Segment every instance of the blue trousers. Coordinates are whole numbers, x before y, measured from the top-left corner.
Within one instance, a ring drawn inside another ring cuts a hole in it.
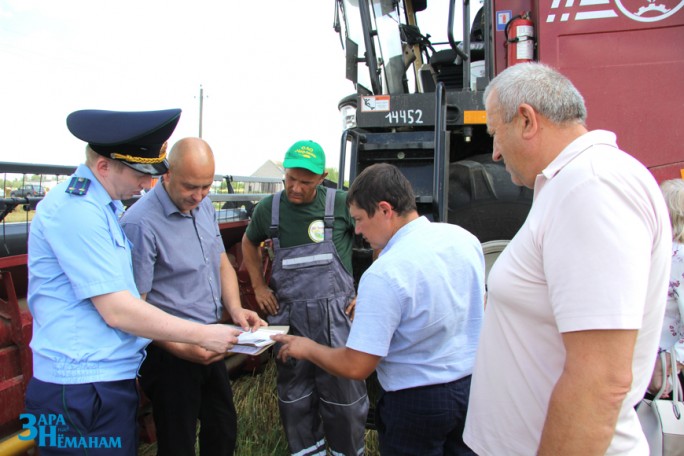
[[[449,383],[412,388],[390,392],[381,392],[376,409],[376,422],[379,440],[380,453],[385,456],[413,455],[418,456],[459,455],[476,455],[463,441],[462,437],[466,416],[470,387],[471,375]]]
[[[51,383],[32,378],[28,385],[26,395],[26,412],[29,416],[21,420],[25,429],[31,429],[36,431],[35,439],[41,456],[62,455],[136,455],[138,446],[137,423],[136,419],[139,399],[134,379],[128,380],[63,385]]]

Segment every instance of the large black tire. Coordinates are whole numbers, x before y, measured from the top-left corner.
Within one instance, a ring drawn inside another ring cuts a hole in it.
[[[449,207],[448,219],[449,223],[457,224],[474,234],[482,244],[485,260],[485,278],[497,258],[525,221],[532,202],[532,190],[514,185],[509,174],[502,163],[493,161],[490,154],[481,154],[450,164],[449,195],[448,203]]]
[[[450,164],[449,177],[448,212],[448,222],[459,225],[472,233],[483,243],[491,241],[510,240],[524,223],[532,202],[532,190],[514,185],[509,174],[501,162],[492,162],[491,154],[481,154]]]

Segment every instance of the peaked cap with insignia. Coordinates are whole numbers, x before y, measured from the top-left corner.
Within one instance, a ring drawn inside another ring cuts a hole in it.
[[[72,113],[67,117],[67,127],[74,136],[86,142],[97,153],[105,157],[121,161],[128,166],[142,173],[153,175],[163,175],[168,169],[168,164],[166,160],[166,153],[167,141],[173,132],[180,118],[181,109],[168,109],[155,111],[136,111],[79,110]]]

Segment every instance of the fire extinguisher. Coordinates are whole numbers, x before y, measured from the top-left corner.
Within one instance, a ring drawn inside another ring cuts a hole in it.
[[[505,46],[507,47],[506,62],[507,67],[524,62],[531,62],[534,58],[534,50],[535,46],[534,27],[533,22],[531,21],[529,12],[524,12],[513,17],[506,25],[504,30],[505,36]]]

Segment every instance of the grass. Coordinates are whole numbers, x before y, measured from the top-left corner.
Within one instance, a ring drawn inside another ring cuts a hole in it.
[[[234,401],[238,416],[238,439],[236,454],[247,456],[268,455],[272,456],[288,454],[287,443],[280,421],[276,388],[276,372],[275,361],[269,358],[264,369],[263,373],[255,375],[244,375],[233,382]]]
[[[32,219],[35,214],[35,210],[28,211],[28,212],[24,210],[22,206],[18,206],[11,212],[5,217],[3,221],[8,223],[15,222],[24,222],[32,220]]]
[[[243,375],[234,380],[232,384],[235,405],[238,417],[238,440],[235,455],[240,456],[285,456],[289,454],[284,433],[280,422],[276,389],[276,369],[274,360],[269,358],[265,364],[262,373],[253,375],[249,374]],[[366,456],[379,456],[376,430],[366,430]],[[142,444],[139,449],[138,456],[151,456],[156,454],[156,444]]]

